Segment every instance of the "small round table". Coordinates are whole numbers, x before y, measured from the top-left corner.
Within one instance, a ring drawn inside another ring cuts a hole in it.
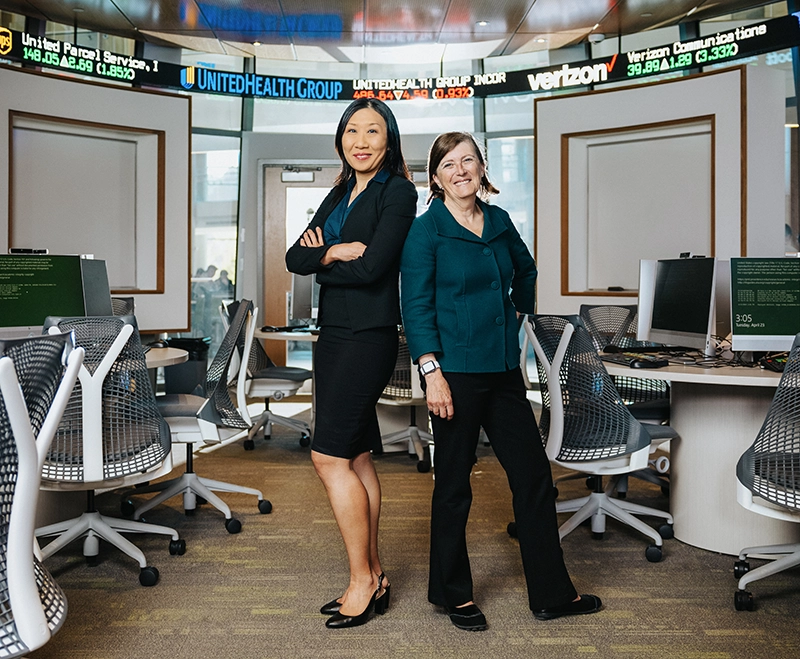
[[[188,361],[188,351],[178,348],[164,347],[166,348],[150,348],[146,353],[146,358],[147,368],[150,369],[175,365]]]

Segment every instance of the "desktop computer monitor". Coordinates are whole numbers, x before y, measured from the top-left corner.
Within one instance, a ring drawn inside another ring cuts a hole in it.
[[[800,330],[800,258],[758,258],[742,257],[731,259],[730,269],[732,350],[737,351],[753,351],[780,352],[790,350],[794,337]]]
[[[112,306],[105,261],[82,258],[78,256],[35,254],[0,255],[0,338],[28,336],[41,333],[46,316],[61,316],[112,315]]]
[[[714,335],[727,335],[727,293],[717,278],[726,279],[724,271],[714,258],[683,258],[652,261],[641,261],[640,266],[639,315],[638,339],[699,350],[709,356],[714,356],[716,351]]]
[[[292,274],[292,286],[290,308],[290,320],[310,321],[316,321],[318,316],[319,296],[319,286],[314,275],[304,275]]]

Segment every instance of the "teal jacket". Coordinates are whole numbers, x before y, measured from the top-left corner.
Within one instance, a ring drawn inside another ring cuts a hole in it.
[[[537,273],[535,262],[507,213],[499,207],[479,202],[484,214],[483,236],[479,237],[459,225],[441,200],[435,199],[427,211],[413,222],[405,243],[401,259],[401,301],[404,328],[412,358],[416,362],[421,355],[434,352],[444,372],[476,373],[501,372],[520,366],[520,352],[516,311],[533,314],[535,303],[535,284]]]

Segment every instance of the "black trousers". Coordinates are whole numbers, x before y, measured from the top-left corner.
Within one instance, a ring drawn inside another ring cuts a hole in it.
[[[484,428],[499,461],[506,472],[513,497],[513,507],[531,610],[566,604],[577,596],[564,563],[559,538],[551,471],[530,404],[527,399],[520,369],[516,369],[499,373],[445,373],[453,398],[454,416],[449,422],[431,414],[435,448],[435,485],[432,503],[430,565],[428,598],[431,603],[452,608],[473,600],[473,584],[466,542],[466,526],[472,499],[470,480],[480,429]]]

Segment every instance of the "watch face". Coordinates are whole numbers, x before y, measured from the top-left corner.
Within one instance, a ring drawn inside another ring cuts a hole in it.
[[[420,371],[425,375],[429,374],[435,370],[439,367],[437,361],[429,361],[420,366]]]

